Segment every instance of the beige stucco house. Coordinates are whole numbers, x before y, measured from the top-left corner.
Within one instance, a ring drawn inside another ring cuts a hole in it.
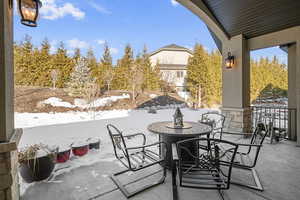
[[[193,55],[192,51],[184,47],[179,46],[175,44],[171,44],[163,47],[157,50],[150,54],[150,60],[153,67],[157,65],[158,65],[163,80],[167,81],[169,83],[173,86],[175,86],[178,91],[182,91],[185,87],[185,81],[187,74],[187,66],[189,57]]]

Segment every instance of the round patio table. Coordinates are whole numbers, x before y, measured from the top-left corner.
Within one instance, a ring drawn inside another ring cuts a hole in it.
[[[212,132],[212,127],[203,123],[186,121],[183,128],[174,128],[173,126],[173,122],[169,121],[165,121],[163,122],[159,122],[153,123],[148,126],[148,130],[153,133],[158,134],[159,134],[159,140],[162,142],[166,143],[167,147],[166,160],[166,164],[167,168],[171,168],[172,156],[172,143],[175,143],[179,141],[187,139],[196,138],[203,135],[208,135]],[[192,153],[198,152],[197,145],[192,142],[186,146]],[[185,153],[185,154],[181,155],[184,160],[190,160],[191,158],[190,156]],[[164,152],[165,145],[162,145],[160,151],[160,152]]]

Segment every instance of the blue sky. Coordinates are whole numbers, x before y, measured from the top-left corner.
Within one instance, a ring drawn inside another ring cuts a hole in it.
[[[173,43],[190,48],[197,42],[203,45],[209,50],[214,50],[216,47],[204,23],[196,16],[173,0],[42,0],[43,4],[40,17],[37,28],[31,28],[21,25],[19,16],[15,13],[14,25],[15,41],[21,40],[25,34],[32,36],[33,43],[38,45],[46,36],[51,43],[54,51],[60,41],[64,42],[71,55],[75,47],[80,47],[84,53],[91,46],[94,50],[98,59],[101,55],[104,41],[108,41],[114,60],[122,56],[125,45],[130,43],[134,49],[136,54],[142,50],[145,43],[151,52],[163,46]],[[258,59],[261,56],[267,56],[271,57],[275,54],[282,62],[286,62],[287,57],[285,53],[276,47],[257,51],[251,53],[252,58]]]

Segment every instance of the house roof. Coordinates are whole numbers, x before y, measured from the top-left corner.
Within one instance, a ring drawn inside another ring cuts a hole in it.
[[[192,56],[193,52],[189,49],[175,44],[169,44],[171,45],[167,45],[163,47],[162,47],[159,49],[151,53],[150,52],[150,56],[154,55],[162,51],[184,51],[190,53]]]

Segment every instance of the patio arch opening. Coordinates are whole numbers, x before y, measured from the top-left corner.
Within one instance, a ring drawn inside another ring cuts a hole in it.
[[[215,36],[214,39],[220,44],[219,48],[222,53],[224,61],[228,52],[235,56],[236,62],[234,69],[229,71],[225,69],[223,64],[223,105],[222,111],[225,115],[233,117],[232,123],[237,129],[246,130],[249,128],[250,84],[250,51],[273,46],[288,46],[289,65],[294,66],[289,68],[293,69],[294,78],[289,79],[289,91],[293,96],[293,102],[297,109],[297,135],[298,140],[297,144],[300,145],[300,84],[299,80],[300,74],[300,2],[292,0],[278,0],[276,4],[264,9],[264,4],[270,5],[270,0],[255,0],[255,2],[251,2],[253,6],[249,6],[247,2],[236,0],[227,5],[221,6],[228,1],[198,0],[177,0],[196,14],[201,17]],[[16,150],[18,141],[22,131],[14,129],[13,108],[13,18],[13,10],[10,4],[11,0],[3,0],[0,3],[0,86],[0,176],[1,180],[0,185],[0,198],[7,200],[10,199],[19,199],[17,175],[17,155]],[[266,24],[254,26],[247,18],[251,19],[256,16],[260,22],[265,20]],[[240,19],[244,20],[244,26],[233,26],[234,19]],[[247,13],[249,16],[243,15],[236,10],[251,8]],[[263,5],[257,9],[254,5]],[[279,16],[279,20],[276,20],[275,16]],[[275,8],[277,12],[272,13]],[[264,16],[262,13],[269,14]]]

